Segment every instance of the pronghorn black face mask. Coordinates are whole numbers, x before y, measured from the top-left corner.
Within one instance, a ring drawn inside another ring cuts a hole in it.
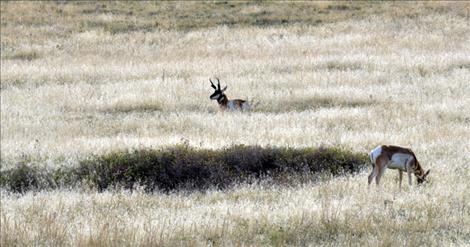
[[[210,99],[213,100],[218,100],[218,101],[225,96],[224,93],[224,92],[227,88],[227,86],[225,86],[222,90],[220,87],[220,82],[218,78],[216,78],[218,82],[217,87],[214,84],[209,78],[210,83],[211,81],[211,86],[215,91],[211,96],[210,94]]]
[[[426,180],[426,178],[429,174],[430,170],[428,170],[425,174],[417,177],[417,183],[420,184],[425,183],[423,182],[428,182],[428,180]]]

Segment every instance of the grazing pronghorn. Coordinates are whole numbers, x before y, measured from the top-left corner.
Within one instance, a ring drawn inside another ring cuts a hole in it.
[[[247,101],[239,99],[235,99],[231,100],[228,99],[224,92],[227,88],[227,86],[226,86],[222,89],[221,90],[220,83],[220,82],[218,78],[216,78],[218,83],[216,87],[210,78],[209,81],[211,82],[211,86],[215,91],[210,97],[211,100],[217,100],[219,107],[223,110],[246,110],[250,109],[250,106]]]
[[[412,181],[412,172],[416,176],[418,185],[426,181],[426,178],[430,171],[425,172],[421,166],[412,150],[410,149],[397,146],[387,145],[381,145],[372,150],[369,156],[372,163],[373,167],[372,173],[368,176],[368,184],[370,185],[375,176],[377,186],[379,184],[380,180],[386,168],[395,169],[399,169],[399,187],[401,191],[403,171],[407,171],[409,184],[411,187]]]

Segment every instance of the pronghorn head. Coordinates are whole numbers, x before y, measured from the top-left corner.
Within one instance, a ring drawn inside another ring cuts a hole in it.
[[[216,78],[218,83],[217,84],[217,88],[214,84],[209,78],[209,80],[211,83],[211,87],[215,90],[213,94],[211,96],[210,94],[210,99],[213,100],[220,100],[224,97],[225,97],[224,91],[228,88],[227,87],[226,85],[223,89],[221,89],[220,84],[220,82],[218,78]]]
[[[420,170],[420,172],[416,174],[415,174],[417,178],[417,183],[420,184],[425,183],[423,182],[428,182],[428,180],[426,180],[426,177],[429,175],[430,169],[428,170],[424,173],[424,170]]]

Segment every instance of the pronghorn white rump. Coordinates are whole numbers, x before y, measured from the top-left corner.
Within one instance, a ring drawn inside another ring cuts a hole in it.
[[[420,184],[426,181],[426,178],[430,171],[424,172],[420,164],[412,150],[407,148],[397,146],[387,145],[381,145],[372,150],[369,155],[372,163],[373,169],[371,173],[368,178],[368,184],[370,185],[373,179],[376,178],[376,184],[379,185],[380,180],[387,167],[388,169],[397,169],[399,172],[399,186],[401,190],[402,176],[404,171],[407,172],[408,176],[409,185],[411,186],[412,174],[413,173],[417,179],[417,183]]]
[[[227,88],[227,86],[226,86],[222,89],[221,90],[220,83],[220,82],[218,78],[216,78],[218,83],[217,84],[217,88],[214,84],[209,78],[210,83],[211,81],[211,86],[215,91],[210,97],[211,100],[217,100],[219,107],[223,110],[249,110],[250,106],[248,102],[244,100],[238,99],[229,100],[225,94],[224,92]]]

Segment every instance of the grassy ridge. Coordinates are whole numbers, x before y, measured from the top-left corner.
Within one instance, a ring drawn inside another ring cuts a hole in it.
[[[46,40],[58,42],[64,39],[70,39],[74,34],[93,31],[104,32],[114,35],[119,35],[139,32],[144,33],[159,30],[177,30],[185,32],[197,29],[211,28],[219,26],[236,27],[248,27],[252,26],[261,27],[299,25],[310,25],[315,26],[323,24],[362,18],[377,15],[393,18],[404,17],[412,18],[423,14],[437,12],[452,12],[463,16],[467,13],[461,8],[454,8],[445,3],[414,3],[388,2],[383,3],[371,2],[349,2],[339,1],[311,2],[239,1],[181,2],[102,2],[98,3],[69,1],[49,2],[6,2],[2,1],[0,5],[2,14],[1,19],[2,35],[1,58],[8,60],[22,60],[29,61],[46,57],[52,54],[36,48],[44,44]],[[19,45],[16,40],[29,40],[30,48]],[[59,50],[66,49],[59,44],[55,49]]]
[[[236,1],[184,2],[179,3],[169,2],[104,2],[100,3],[65,1],[63,2],[21,3],[6,3],[2,2],[1,7],[6,16],[2,17],[3,25],[7,26],[19,24],[28,25],[63,25],[56,22],[57,19],[74,20],[66,27],[69,32],[71,27],[77,31],[100,29],[114,33],[123,33],[139,31],[149,31],[157,29],[172,30],[187,30],[212,27],[221,25],[230,26],[264,26],[298,24],[308,24],[313,25],[364,17],[369,15],[389,13],[398,16],[411,16],[424,11],[436,10],[447,11],[446,4],[420,4],[426,10],[419,10],[410,4],[402,3],[350,2],[339,1],[317,2],[287,2],[265,1],[240,2]]]
[[[16,192],[24,192],[30,190],[52,189],[62,187],[75,187],[79,185],[91,186],[101,191],[113,187],[122,187],[131,189],[137,186],[142,186],[148,191],[158,190],[169,191],[180,189],[193,189],[224,188],[237,182],[243,182],[264,177],[268,177],[277,183],[293,179],[292,175],[303,175],[323,173],[334,175],[357,172],[367,160],[367,156],[335,148],[288,148],[249,146],[235,146],[220,150],[203,150],[195,149],[185,145],[180,145],[169,148],[156,150],[148,149],[112,153],[82,161],[77,167],[72,167],[51,169],[41,168],[24,163],[20,163],[14,168],[0,173],[0,182],[1,186]]]

